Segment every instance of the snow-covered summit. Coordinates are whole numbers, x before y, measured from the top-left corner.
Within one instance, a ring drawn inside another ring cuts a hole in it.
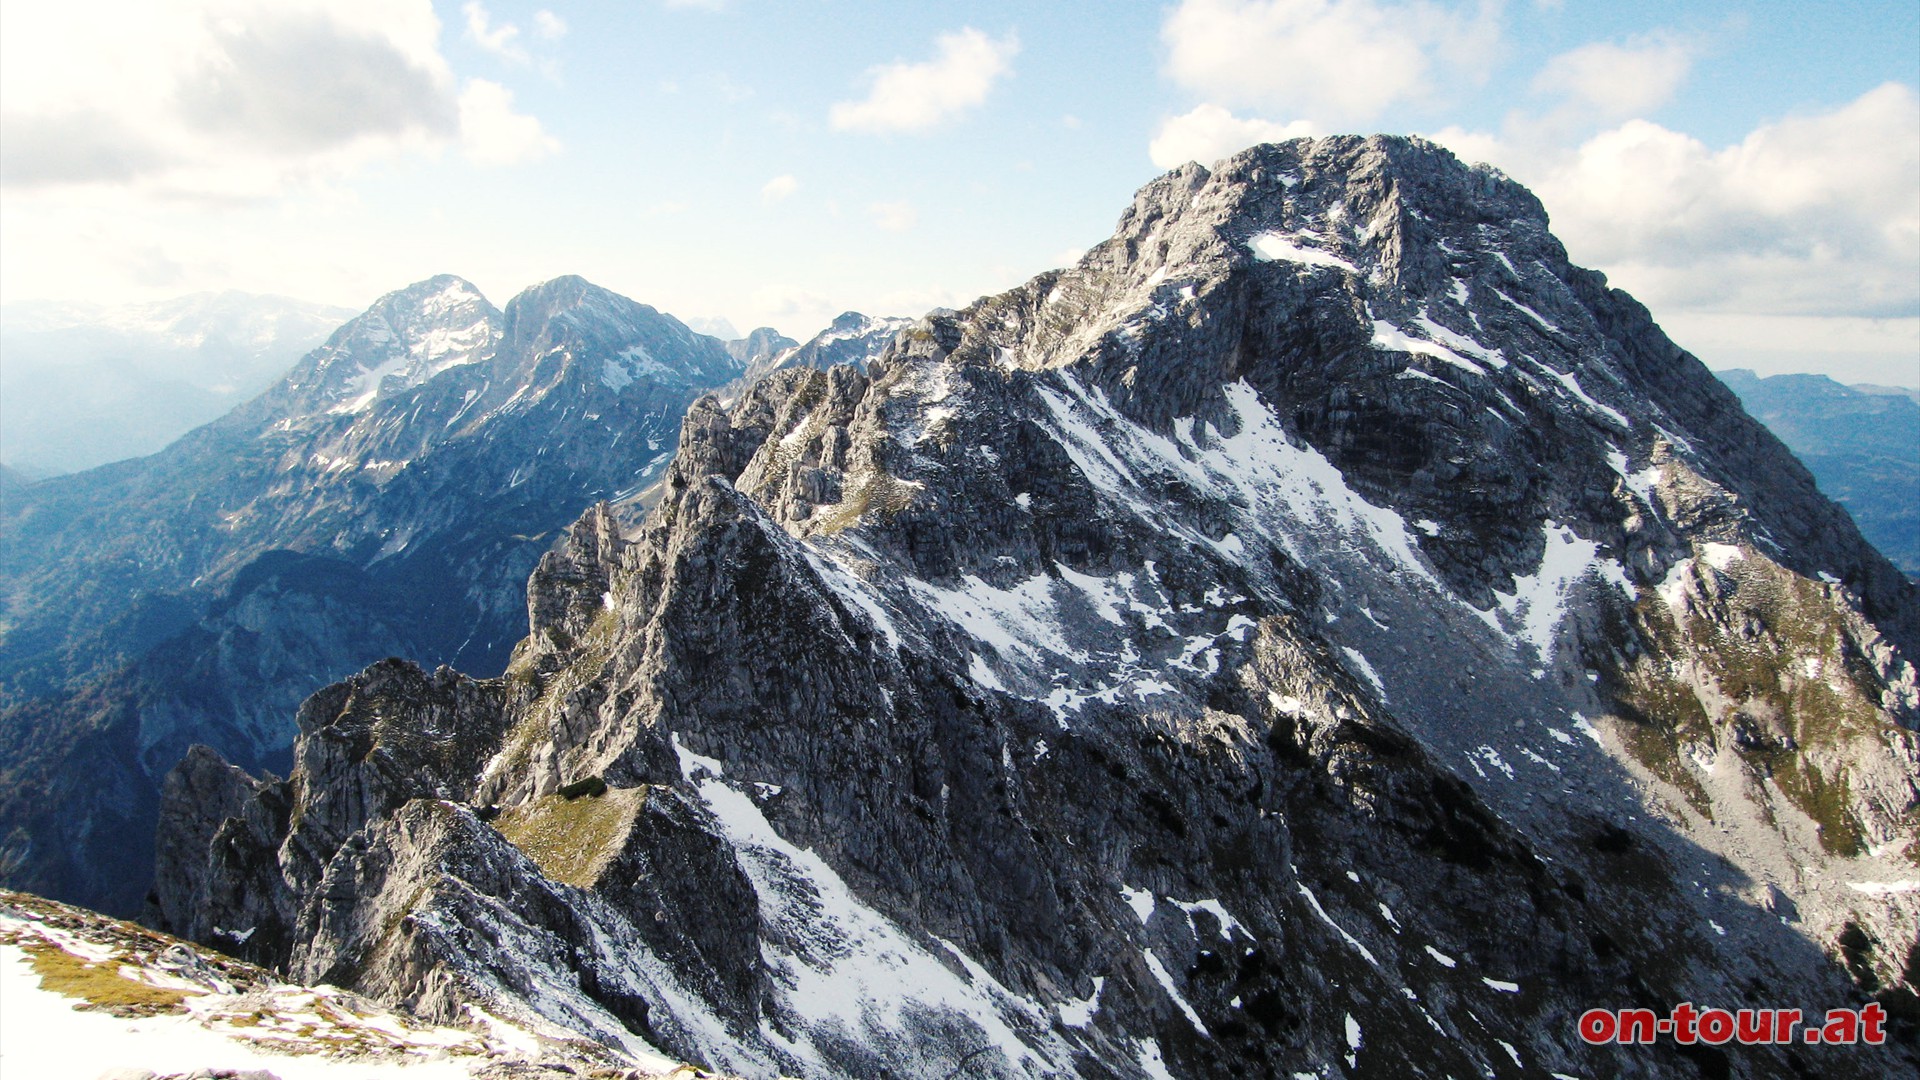
[[[345,324],[286,380],[282,388],[292,399],[336,413],[358,413],[370,407],[376,398],[420,385],[446,370],[489,358],[501,335],[502,316],[471,283],[451,275],[441,275],[380,297],[366,312]]]

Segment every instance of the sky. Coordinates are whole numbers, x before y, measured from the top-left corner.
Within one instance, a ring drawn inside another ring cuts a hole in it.
[[[1190,159],[1208,163],[1261,140],[1342,132],[1420,133],[1531,186],[1573,257],[1639,297],[1677,341],[1716,367],[1819,371],[1849,382],[1920,384],[1920,4],[1610,0],[1183,0],[1159,3],[867,2],[863,0],[0,0],[0,298],[122,303],[233,288],[356,307],[436,272],[464,275],[499,305],[534,283],[572,272],[678,316],[809,336],[842,310],[915,315],[1011,287],[1106,238],[1137,186]]]

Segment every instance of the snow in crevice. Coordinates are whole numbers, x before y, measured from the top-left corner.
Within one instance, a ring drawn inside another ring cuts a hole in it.
[[[1053,597],[1054,579],[1041,573],[1007,588],[995,587],[975,575],[966,575],[955,586],[942,586],[911,577],[904,583],[922,604],[1011,662],[1040,661],[1045,653],[1085,663],[1090,656],[1071,643]]]
[[[1398,380],[1407,381],[1422,381],[1436,385],[1457,393],[1465,393],[1461,389],[1437,377],[1415,368],[1409,367],[1397,372],[1394,377]]]
[[[1632,429],[1631,421],[1618,411],[1597,401],[1582,386],[1573,373],[1560,371],[1549,365],[1529,357],[1533,367],[1549,376],[1571,397],[1593,412],[1604,417],[1621,430]]]
[[[368,409],[379,394],[383,384],[388,377],[399,374],[407,368],[410,359],[404,354],[398,354],[371,368],[357,364],[357,373],[345,391],[346,399],[333,407],[330,411],[336,413],[356,413]]]
[[[1303,883],[1296,883],[1297,890],[1307,901],[1310,907],[1323,922],[1337,932],[1343,940],[1372,966],[1379,967],[1379,962],[1367,947],[1334,920],[1325,910],[1311,889]]]
[[[657,380],[677,374],[674,369],[658,360],[644,344],[635,343],[622,349],[613,357],[606,359],[603,363],[600,382],[609,389],[618,392],[637,380],[645,378]]]
[[[1352,669],[1358,674],[1362,676],[1382,702],[1387,701],[1387,694],[1384,683],[1364,654],[1353,648],[1343,646],[1342,651],[1348,660]]]
[[[1512,297],[1503,291],[1495,288],[1494,293],[1502,300],[1535,322],[1541,329],[1553,333],[1564,333],[1560,327],[1534,309]]]
[[[1584,716],[1577,712],[1572,712],[1570,716],[1574,729],[1590,739],[1598,746],[1606,750],[1606,745],[1599,732]]]
[[[1556,634],[1576,587],[1593,576],[1631,595],[1632,587],[1618,561],[1601,556],[1598,543],[1578,537],[1570,528],[1549,519],[1543,523],[1544,547],[1540,562],[1533,574],[1515,577],[1512,592],[1495,592],[1496,606],[1480,614],[1490,627],[1532,647],[1533,654],[1543,665],[1552,658]]]
[[[1188,915],[1189,927],[1193,927],[1193,917],[1195,913],[1204,911],[1213,916],[1220,936],[1226,940],[1231,940],[1233,933],[1237,932],[1249,938],[1253,937],[1239,921],[1228,912],[1218,899],[1212,898],[1185,903],[1169,896],[1168,901]]]
[[[1487,371],[1480,364],[1441,344],[1412,336],[1405,331],[1383,320],[1374,320],[1371,343],[1375,349],[1424,355],[1438,359],[1476,375],[1485,376]]]
[[[1677,619],[1684,619],[1686,612],[1686,599],[1690,589],[1689,579],[1695,562],[1689,557],[1676,562],[1654,589]]]
[[[1120,890],[1121,896],[1143,925],[1149,921],[1157,904],[1155,896],[1150,890],[1135,889],[1123,884]]]
[[[836,596],[866,616],[872,628],[884,636],[889,649],[897,649],[903,640],[893,620],[881,603],[876,592],[833,558],[815,549],[813,545],[801,544],[801,548],[810,566]]]
[[[1197,1013],[1175,985],[1171,975],[1155,954],[1152,949],[1146,949],[1141,952],[1148,967],[1168,996],[1197,1032],[1203,1037],[1210,1037],[1207,1029]]]
[[[1093,980],[1093,990],[1090,996],[1084,999],[1070,1000],[1059,1004],[1056,1009],[1062,1023],[1072,1027],[1085,1028],[1089,1026],[1099,1009],[1099,999],[1105,983],[1105,977],[1095,976]]]
[[[1267,231],[1254,236],[1246,242],[1258,262],[1282,261],[1312,266],[1337,268],[1352,273],[1360,272],[1352,263],[1329,252],[1302,246],[1295,240],[1306,238],[1311,234],[1298,234],[1292,237],[1281,232]]]
[[[1245,553],[1249,535],[1266,539],[1297,560],[1311,564],[1310,547],[1361,554],[1389,569],[1439,587],[1399,513],[1361,498],[1332,463],[1314,449],[1293,445],[1274,414],[1244,380],[1222,388],[1234,423],[1233,435],[1222,435],[1209,424],[1197,433],[1191,417],[1175,423],[1177,442],[1130,420],[1114,409],[1101,392],[1083,387],[1070,371],[1055,372],[1066,394],[1039,388],[1054,423],[1052,433],[1091,484],[1121,507],[1232,558]],[[1201,495],[1249,509],[1238,515],[1241,523],[1227,538],[1209,537],[1160,507],[1142,483],[1141,476],[1176,477]]]
[[[1504,761],[1498,750],[1489,745],[1481,745],[1469,754],[1469,758],[1484,762],[1490,767],[1504,775],[1506,779],[1511,780],[1515,779],[1515,773],[1512,767]]]
[[[682,745],[677,732],[670,732],[670,744],[677,757],[683,779],[691,781],[701,773],[716,777],[724,775],[724,765],[716,759],[695,753]]]
[[[1025,1075],[1048,1075],[1072,1054],[1052,1028],[1054,1011],[1011,991],[951,942],[940,941],[939,948],[962,969],[958,973],[887,918],[863,903],[829,865],[810,849],[800,849],[779,834],[748,795],[713,777],[701,777],[696,785],[758,896],[765,934],[761,950],[774,996],[797,1023],[789,1023],[792,1040],[781,1039],[813,1074],[834,1072],[814,1043],[814,1032],[827,1039],[916,1049],[920,1060],[907,1071],[942,1076],[978,1046],[991,1046],[998,1058],[975,1059],[975,1070],[987,1075],[993,1065]],[[973,1028],[964,1047],[940,1044],[925,1037],[930,1030],[951,1029],[956,1023]]]
[[[1658,509],[1658,504],[1655,499],[1655,489],[1661,478],[1661,469],[1656,465],[1651,465],[1647,468],[1636,472],[1631,470],[1629,460],[1626,455],[1617,449],[1610,449],[1607,456],[1608,462],[1613,471],[1621,477],[1626,487],[1637,496],[1648,509]]]
[[[1501,350],[1488,348],[1472,338],[1454,331],[1434,321],[1423,307],[1415,317],[1414,324],[1433,342],[1446,347],[1456,354],[1470,356],[1497,369],[1505,368],[1509,364]]]
[[[1707,542],[1700,545],[1701,559],[1717,570],[1725,572],[1736,562],[1742,561],[1746,554],[1736,545],[1713,542]]]
[[[1175,1080],[1163,1060],[1162,1052],[1156,1039],[1133,1039],[1136,1052],[1136,1061],[1145,1076],[1152,1080]]]
[[[1008,689],[977,652],[971,655],[968,675],[975,683],[987,689],[1004,692]]]

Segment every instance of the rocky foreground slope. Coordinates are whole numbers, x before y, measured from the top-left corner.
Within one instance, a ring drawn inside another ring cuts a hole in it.
[[[1643,307],[1568,261],[1528,191],[1418,140],[1333,138],[1271,145],[1155,180],[1079,265],[907,329],[867,368],[788,369],[688,413],[659,503],[636,531],[594,510],[540,564],[527,587],[532,631],[497,680],[385,661],[307,701],[291,778],[252,777],[198,750],[167,779],[154,920],[306,980],[326,980],[442,1018],[471,1007],[558,1024],[617,1048],[647,1045],[747,1076],[1881,1076],[1912,1068],[1920,915],[1915,591],[1702,365],[1664,338]],[[1795,1006],[1816,1014],[1871,997],[1901,1018],[1889,1047],[1586,1047],[1573,1021],[1588,1006]]]
[[[687,1080],[704,1074],[656,1054],[636,1065],[552,1025],[518,1025],[473,1008],[453,1026],[426,1024],[339,988],[289,985],[263,969],[143,928],[27,894],[0,891],[0,1067],[10,1077],[91,1080],[530,1080],[588,1077],[592,1080],[638,1080],[674,1076]]]

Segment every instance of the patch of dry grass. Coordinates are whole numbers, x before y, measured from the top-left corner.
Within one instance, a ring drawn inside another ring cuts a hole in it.
[[[590,887],[623,843],[645,796],[645,788],[613,789],[601,795],[568,799],[556,794],[543,796],[503,811],[493,824],[499,832],[531,859],[548,879],[582,888]]]
[[[116,961],[97,962],[82,959],[54,945],[43,942],[22,942],[21,947],[29,954],[34,971],[40,978],[42,988],[70,997],[82,999],[92,1006],[103,1009],[125,1009],[143,1012],[182,1012],[189,991],[159,987],[125,976]]]

